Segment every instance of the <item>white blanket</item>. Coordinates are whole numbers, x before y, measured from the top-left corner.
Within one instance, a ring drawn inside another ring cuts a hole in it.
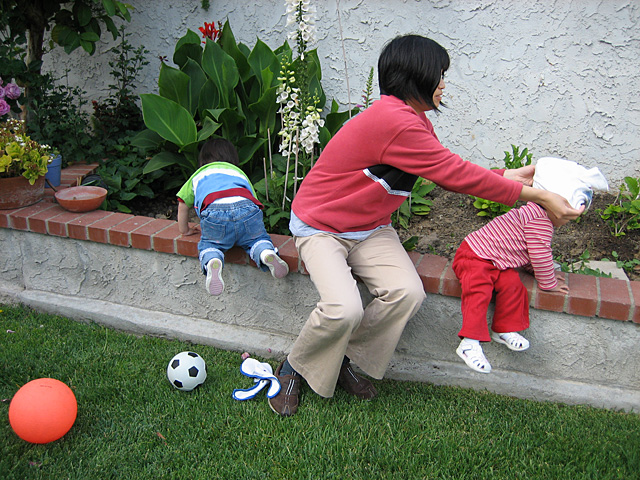
[[[533,182],[533,187],[557,193],[567,199],[573,208],[578,208],[585,204],[585,210],[590,206],[594,190],[608,191],[608,183],[606,179],[597,167],[588,169],[573,161],[550,157],[542,157],[537,162]]]

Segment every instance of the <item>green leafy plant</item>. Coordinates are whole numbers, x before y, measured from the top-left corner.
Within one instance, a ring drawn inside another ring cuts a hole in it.
[[[109,62],[114,83],[109,85],[109,96],[101,102],[93,100],[93,124],[95,134],[103,144],[117,143],[118,139],[132,132],[140,132],[144,127],[142,113],[136,102],[136,97],[133,92],[137,83],[137,77],[143,67],[149,63],[144,56],[150,52],[142,46],[134,49],[128,40],[128,35],[123,25],[120,29],[120,43],[111,50],[114,55],[115,59]]]
[[[62,156],[62,167],[66,167],[69,163],[99,161],[104,153],[102,145],[96,142],[89,127],[90,123],[90,116],[82,108],[88,103],[84,96],[85,92],[78,87],[70,87],[66,81],[66,76],[56,80],[50,75],[43,76],[46,81],[42,90],[37,97],[32,98],[33,113],[26,122],[27,128],[33,138],[39,142],[52,144],[57,148]]]
[[[405,229],[409,229],[409,221],[412,215],[418,215],[423,216],[428,214],[431,210],[433,203],[430,199],[426,198],[429,193],[435,188],[436,184],[420,177],[418,177],[413,187],[410,196],[401,205],[392,216],[392,223]]]
[[[136,103],[133,93],[139,72],[149,62],[144,58],[148,51],[142,46],[134,49],[128,41],[128,35],[121,26],[119,44],[112,49],[113,59],[110,63],[113,82],[109,87],[109,96],[101,101],[93,101],[94,113],[92,120],[94,125],[93,135],[97,142],[104,146],[104,156],[97,171],[98,176],[108,191],[105,209],[131,213],[131,204],[141,197],[154,199],[156,190],[165,187],[162,177],[173,175],[171,168],[155,170],[146,174],[142,173],[148,160],[144,150],[131,144],[133,137],[145,127],[141,110]]]
[[[624,260],[620,259],[618,254],[616,251],[612,251],[611,254],[616,264],[616,268],[621,268],[628,273],[632,273],[640,269],[640,260],[638,259]],[[603,261],[610,261],[606,258],[603,258]]]
[[[0,0],[0,29],[13,43],[13,51],[12,64],[7,67],[14,71],[13,77],[25,87],[24,105],[31,108],[31,99],[40,87],[42,60],[45,53],[45,31],[51,31],[51,45],[59,45],[68,53],[80,48],[92,55],[96,50],[96,43],[100,40],[103,25],[116,39],[119,32],[112,18],[120,18],[130,22],[131,5],[115,0],[50,0],[46,1],[36,0]],[[0,64],[0,71],[4,70],[5,66],[3,60]],[[3,71],[2,76],[7,76]]]
[[[253,183],[274,233],[288,233],[288,210],[298,185],[312,166],[315,156],[314,145],[324,146],[349,117],[350,112],[340,112],[338,104],[334,100],[325,119],[320,119],[320,113],[327,100],[321,85],[321,68],[316,50],[308,50],[294,58],[294,53],[287,42],[274,50],[258,39],[253,49],[237,42],[227,21],[219,30],[207,23],[200,30],[205,38],[204,47],[199,36],[190,29],[177,43],[173,56],[176,67],[162,62],[158,84],[158,94],[141,94],[143,116],[146,127],[134,140],[134,144],[150,153],[151,157],[144,170],[145,174],[172,166],[179,170],[168,187],[181,185],[196,169],[199,146],[210,137],[219,136],[230,140],[238,150],[241,166]],[[296,132],[280,136],[282,125],[286,126],[284,109],[298,107],[308,122]]]
[[[123,137],[120,144],[112,146],[112,152],[108,161],[102,162],[96,171],[106,185],[108,193],[106,203],[106,210],[119,211],[130,214],[131,210],[128,204],[138,197],[154,198],[153,184],[162,177],[163,172],[159,170],[147,174],[143,174],[144,167],[148,159],[137,148],[130,144],[128,137]]]
[[[47,145],[43,145],[31,139],[26,133],[24,122],[16,119],[11,119],[0,123],[0,178],[8,178],[22,176],[28,180],[32,186],[38,179],[46,174],[48,162],[51,157],[51,148]]]
[[[290,217],[290,213],[289,209],[283,209],[282,205],[285,200],[285,181],[290,181],[290,186],[289,191],[292,192],[292,183],[286,174],[287,166],[286,159],[280,155],[272,156],[272,163],[267,167],[265,163],[266,176],[268,177],[268,182],[263,178],[254,184],[254,188],[258,197],[264,206],[264,217],[266,226],[268,231],[273,233],[286,234],[290,233],[288,227]]]
[[[590,253],[587,248],[582,254],[581,254],[577,260],[564,260],[557,258],[554,260],[560,265],[561,271],[566,272],[610,278],[613,275],[604,272],[599,269],[589,267]]]
[[[504,151],[505,156],[503,160],[504,168],[509,169],[514,169],[523,167],[531,164],[532,158],[532,154],[528,152],[527,147],[520,151],[520,147],[512,144],[512,152]],[[473,197],[474,201],[473,206],[480,210],[477,215],[480,216],[486,216],[492,219],[509,211],[512,207],[478,197]]]
[[[363,92],[362,97],[363,102],[362,108],[366,109],[370,106],[372,102],[373,90],[373,85],[374,69],[375,68],[371,67]]]
[[[616,197],[613,203],[609,205],[603,210],[597,210],[602,219],[606,221],[610,229],[611,234],[617,237],[626,235],[626,231],[640,228],[640,178],[629,177],[625,177],[624,182],[620,186]]]
[[[410,251],[415,250],[420,239],[420,237],[416,236],[411,236],[409,239],[405,240],[402,244],[404,248],[406,251]]]
[[[147,128],[135,140],[136,145],[145,148],[151,148],[159,150],[150,160],[145,169],[145,174],[170,165],[177,165],[186,180],[196,168],[199,144],[215,134],[228,139],[238,148],[241,165],[246,165],[255,157],[262,158],[264,152],[260,151],[270,137],[275,141],[276,121],[276,99],[277,75],[280,65],[279,57],[258,39],[253,50],[237,44],[227,21],[217,42],[207,37],[203,49],[199,35],[190,30],[177,42],[173,59],[178,68],[162,63],[159,78],[159,94],[141,94],[144,121]],[[248,165],[249,173],[255,165]]]

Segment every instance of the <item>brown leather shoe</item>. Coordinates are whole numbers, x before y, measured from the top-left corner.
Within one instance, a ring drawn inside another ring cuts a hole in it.
[[[377,391],[371,382],[365,378],[355,373],[351,367],[351,363],[344,363],[340,370],[337,383],[348,393],[364,400],[369,400],[373,398],[377,395]]]
[[[275,375],[278,379],[281,385],[281,391],[274,397],[268,399],[269,407],[276,413],[282,416],[293,416],[297,411],[299,400],[299,394],[302,378],[299,374],[279,376],[283,363],[282,362],[276,370]]]

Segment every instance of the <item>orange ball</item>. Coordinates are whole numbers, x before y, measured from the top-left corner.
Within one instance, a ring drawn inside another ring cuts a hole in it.
[[[17,435],[24,440],[31,443],[42,444],[54,441],[65,435],[70,429],[74,423],[77,415],[77,401],[71,389],[64,383],[58,380],[50,378],[41,378],[29,382],[19,389],[12,399],[9,408],[9,421],[12,428]]]

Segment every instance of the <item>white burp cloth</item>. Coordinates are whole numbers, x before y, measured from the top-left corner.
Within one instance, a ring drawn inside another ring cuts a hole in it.
[[[240,366],[240,370],[242,374],[253,379],[256,384],[254,387],[247,389],[234,389],[232,397],[237,400],[246,400],[254,398],[265,386],[269,385],[267,392],[267,398],[273,398],[278,394],[281,388],[280,381],[274,376],[272,366],[267,363],[262,363],[255,359],[251,358],[246,358]]]
[[[593,190],[608,191],[608,183],[606,179],[597,167],[588,169],[573,161],[550,157],[543,157],[538,160],[535,169],[533,180],[533,187],[553,192],[562,196],[576,209],[585,204],[585,210],[589,208],[593,194]]]

